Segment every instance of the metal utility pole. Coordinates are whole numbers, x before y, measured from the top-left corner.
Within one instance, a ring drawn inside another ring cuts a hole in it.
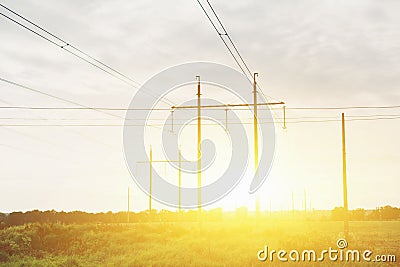
[[[197,105],[179,106],[171,106],[171,110],[182,109],[197,109],[197,128],[198,132],[197,143],[197,160],[198,164],[197,168],[198,202],[198,209],[200,212],[202,208],[201,199],[201,186],[202,174],[201,167],[202,169],[201,152],[201,108],[224,108],[225,110],[226,130],[228,130],[228,108],[237,107],[249,107],[254,106],[254,157],[255,177],[259,176],[258,175],[258,160],[259,162],[258,153],[258,125],[257,110],[257,106],[272,105],[281,105],[285,104],[284,102],[264,103],[257,103],[257,85],[256,78],[258,75],[258,73],[254,73],[253,80],[253,93],[254,103],[252,104],[247,103],[237,104],[225,104],[205,105],[201,106],[201,91],[200,76],[196,76],[197,84]]]
[[[200,76],[196,76],[197,82],[198,80],[197,93],[197,130],[198,134],[197,143],[197,156],[198,164],[197,168],[198,184],[198,210],[201,211],[201,177],[201,148],[201,102],[200,81]]]
[[[228,110],[226,107],[225,112],[225,130],[228,131]]]
[[[345,135],[345,120],[344,113],[342,113],[341,122],[342,120],[342,151],[343,171],[343,188],[344,208],[345,215],[344,222],[344,230],[345,238],[349,237],[348,236],[349,229],[348,218],[348,208],[347,187],[347,182],[346,161],[346,156]]]
[[[169,132],[174,133],[174,110],[173,109],[169,112],[171,112],[171,131]]]
[[[150,160],[148,161],[137,161],[136,163],[136,167],[139,163],[143,163],[145,164],[149,163],[150,169],[150,176],[149,205],[149,209],[151,212],[152,208],[152,184],[153,174],[152,167],[154,163],[164,163],[164,174],[166,174],[166,163],[177,162],[178,162],[178,187],[179,185],[178,194],[178,210],[181,211],[181,190],[182,166],[182,162],[191,162],[193,161],[182,160],[181,152],[180,148],[178,153],[179,157],[178,160],[154,160],[153,157],[152,148],[150,145]]]
[[[257,89],[256,76],[258,76],[258,73],[254,73],[253,78],[253,100],[254,108],[253,112],[254,116],[254,157],[255,177],[258,177],[258,128],[257,109]],[[257,215],[259,212],[260,211],[256,211]],[[256,206],[257,208],[257,204],[256,202]]]
[[[181,149],[179,149],[178,156],[178,211],[181,212]]]
[[[150,191],[149,198],[149,211],[151,214],[152,208],[152,168],[153,170],[152,165],[153,161],[152,154],[152,146],[150,146],[150,159],[149,163],[150,169],[150,184],[149,193]]]
[[[283,106],[283,120],[284,118],[283,125],[283,129],[286,130],[287,129],[286,124],[286,106]]]
[[[257,109],[257,91],[256,76],[258,76],[258,73],[254,73],[253,80],[253,87],[254,107],[254,151],[255,171],[255,177],[259,176],[258,175],[258,128]]]

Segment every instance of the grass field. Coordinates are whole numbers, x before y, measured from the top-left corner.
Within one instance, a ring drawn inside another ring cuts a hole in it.
[[[257,252],[268,245],[269,249],[299,250],[311,249],[316,251],[318,256],[321,251],[330,247],[337,249],[336,241],[343,236],[343,223],[328,221],[304,221],[254,220],[232,220],[213,222],[136,223],[128,224],[91,224],[73,225],[51,224],[32,224],[10,227],[0,230],[0,266],[193,266],[384,266],[398,266],[400,258],[400,221],[350,222],[350,235],[347,239],[348,245],[347,249],[371,250],[373,254],[371,258],[378,254],[396,256],[397,263],[362,262],[358,263],[332,262],[327,257],[321,262],[281,262],[276,259],[271,263],[269,259],[264,262],[257,260]]]

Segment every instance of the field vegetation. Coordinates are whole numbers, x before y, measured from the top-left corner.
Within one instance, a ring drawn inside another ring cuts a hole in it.
[[[267,245],[270,249],[301,250],[312,249],[318,252],[330,247],[338,249],[336,243],[339,238],[343,238],[343,222],[324,219],[314,219],[291,214],[256,214],[214,213],[201,217],[194,212],[179,218],[180,220],[168,220],[158,214],[153,214],[153,220],[122,223],[87,222],[83,223],[48,222],[30,222],[17,225],[6,225],[3,221],[3,226],[0,232],[0,266],[260,266],[271,266],[270,260],[263,262],[257,259],[257,252]],[[396,255],[397,264],[400,259],[400,220],[369,221],[350,221],[350,235],[346,238],[348,249],[371,250],[373,254]],[[356,263],[332,262],[327,259],[322,262],[272,262],[272,266],[396,266],[396,263]]]

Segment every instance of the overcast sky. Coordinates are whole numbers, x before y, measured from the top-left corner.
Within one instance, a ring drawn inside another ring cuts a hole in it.
[[[214,7],[251,69],[260,73],[259,79],[263,92],[275,99],[286,101],[288,107],[333,106],[377,106],[400,105],[400,1],[327,1],[236,1],[212,1]],[[3,126],[7,124],[26,124],[43,123],[42,119],[51,119],[50,123],[71,123],[65,119],[72,119],[79,123],[93,123],[93,119],[119,124],[124,121],[96,112],[91,111],[5,110],[0,111],[0,148],[2,161],[0,171],[0,211],[44,209],[102,211],[126,209],[126,187],[132,187],[132,205],[134,210],[147,209],[147,198],[133,183],[125,164],[122,147],[122,127],[41,127]],[[238,68],[195,0],[165,1],[77,1],[65,0],[15,1],[1,2],[91,55],[117,69],[140,83],[168,67],[189,61],[211,61]],[[1,16],[0,21],[0,77],[89,106],[127,107],[136,90],[58,48]],[[328,209],[342,205],[341,186],[341,135],[339,122],[290,124],[285,132],[277,125],[277,152],[271,174],[259,193],[263,208],[271,204],[274,209],[287,208],[291,205],[291,192],[295,194],[297,208],[302,208],[302,195],[305,188],[313,208]],[[347,129],[349,208],[373,208],[386,204],[399,206],[400,170],[399,120],[376,120],[370,121],[348,121]],[[51,98],[16,87],[0,81],[0,106],[71,106]],[[213,207],[233,208],[244,205],[254,206],[254,198],[239,188]],[[309,116],[340,116],[340,111],[308,111],[288,110],[288,117]],[[348,110],[345,115],[400,114],[400,109],[383,110]],[[1,13],[12,15],[0,7]],[[123,117],[123,112],[114,112]]]

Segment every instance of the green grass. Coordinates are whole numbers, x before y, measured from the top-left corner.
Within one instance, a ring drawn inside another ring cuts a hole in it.
[[[329,247],[336,248],[336,240],[342,237],[343,222],[334,222],[259,220],[243,221],[226,220],[219,222],[148,223],[132,224],[100,224],[66,225],[57,224],[45,225],[34,224],[10,227],[0,230],[0,266],[190,266],[271,266],[269,260],[263,262],[257,261],[257,251],[267,245],[271,249],[299,250],[312,249],[318,252]],[[400,221],[366,222],[350,222],[351,233],[347,240],[349,245],[348,249],[370,250],[377,254],[392,254],[397,256],[397,265],[400,260]],[[298,263],[273,261],[273,266],[354,266],[354,263],[334,263],[326,259],[323,263]],[[367,264],[363,262],[357,266],[381,266],[376,263]]]

